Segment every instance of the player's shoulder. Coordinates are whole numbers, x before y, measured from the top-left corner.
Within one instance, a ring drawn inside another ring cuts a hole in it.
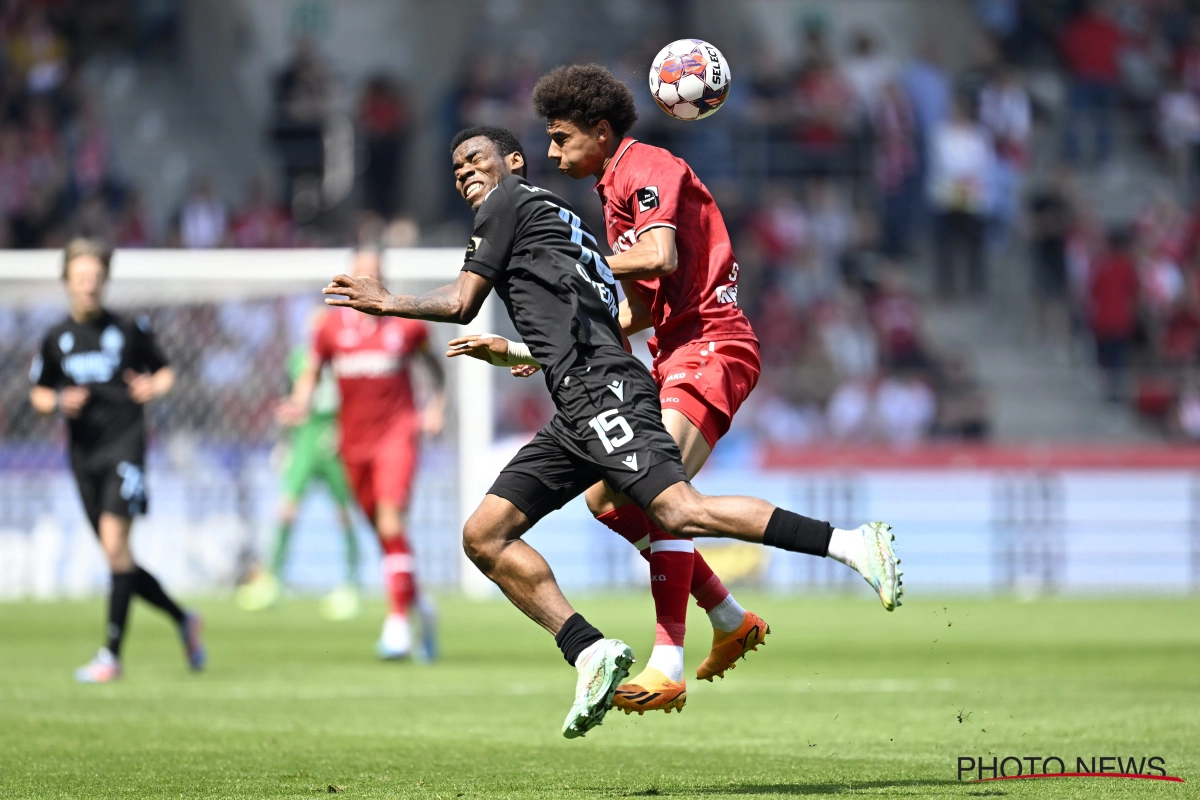
[[[75,324],[69,315],[67,315],[54,325],[47,329],[42,338],[43,345],[52,345],[57,343],[60,350],[65,351],[69,349],[62,346],[64,340],[64,336],[70,336],[73,343]]]
[[[692,172],[685,161],[664,148],[633,140],[621,154],[617,166],[620,174],[636,176],[652,173],[660,173],[664,170],[675,172]]]
[[[635,141],[622,151],[616,164],[613,184],[616,195],[630,204],[636,196],[641,203],[647,191],[657,196],[660,186],[678,186],[691,180],[694,173],[684,161],[663,148]]]

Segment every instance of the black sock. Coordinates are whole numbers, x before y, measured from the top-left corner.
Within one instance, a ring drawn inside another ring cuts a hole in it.
[[[109,602],[107,632],[107,647],[114,656],[119,658],[124,633],[128,616],[128,612],[134,591],[135,572],[112,573]]]
[[[565,622],[560,630],[555,636],[555,640],[562,652],[568,664],[574,667],[581,652],[596,642],[604,638],[603,634],[588,622],[580,614],[575,613]]]
[[[783,550],[808,554],[820,557],[826,557],[833,530],[829,523],[808,518],[777,507],[771,517],[766,528],[763,539],[764,545],[778,548]]]
[[[172,617],[178,626],[184,624],[186,617],[185,613],[165,592],[155,577],[140,567],[137,567],[134,575],[135,581],[134,585],[136,593],[148,602],[156,606]]]

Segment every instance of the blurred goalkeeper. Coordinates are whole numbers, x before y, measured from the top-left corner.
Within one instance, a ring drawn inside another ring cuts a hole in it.
[[[134,562],[129,543],[133,517],[146,513],[144,404],[170,392],[174,377],[144,318],[134,321],[114,314],[100,305],[109,274],[110,251],[96,242],[76,238],[65,247],[63,275],[70,305],[69,317],[48,332],[31,369],[31,406],[44,416],[59,413],[68,420],[70,463],[85,511],[107,557],[111,574],[106,644],[92,661],[76,671],[76,679],[83,683],[106,683],[122,677],[120,654],[132,596],[137,595],[169,615],[179,631],[188,665],[195,671],[204,668],[206,656],[200,636],[202,624],[198,615],[184,611],[163,589],[155,577]]]
[[[238,590],[237,601],[247,611],[264,610],[278,602],[293,527],[301,501],[314,480],[324,484],[335,504],[344,539],[345,581],[323,600],[321,614],[332,621],[356,618],[360,610],[359,551],[350,509],[351,499],[344,467],[338,452],[338,428],[339,394],[336,381],[329,369],[322,369],[313,392],[310,413],[297,425],[287,425],[293,417],[290,398],[282,405],[281,416],[287,428],[286,457],[282,479],[283,501],[269,565]],[[312,356],[307,345],[293,350],[287,361],[288,374],[293,386],[310,368]],[[314,315],[312,329],[319,329],[324,313]]]
[[[429,660],[436,655],[435,616],[431,601],[418,592],[414,559],[406,534],[406,515],[417,462],[420,434],[436,436],[442,429],[445,399],[444,372],[429,348],[427,324],[413,319],[379,319],[338,308],[324,317],[315,334],[312,359],[297,379],[290,400],[280,409],[280,420],[295,425],[309,417],[321,368],[331,365],[341,394],[341,434],[340,451],[351,489],[378,536],[383,552],[383,584],[389,599],[389,611],[376,650],[383,659],[402,659],[412,655],[412,635],[407,614],[414,607],[421,616],[422,655]],[[430,376],[434,393],[423,409],[417,410],[410,374],[410,362],[419,358]],[[355,275],[377,281],[381,278],[381,252],[377,247],[357,250],[352,267]]]

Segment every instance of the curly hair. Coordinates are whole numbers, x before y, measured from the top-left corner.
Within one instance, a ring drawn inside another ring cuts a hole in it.
[[[592,128],[602,120],[608,121],[618,139],[624,136],[638,120],[632,91],[603,66],[596,64],[557,67],[542,77],[533,88],[532,99],[537,116],[548,120],[563,119]]]
[[[497,147],[500,156],[504,157],[515,152],[521,154],[522,160],[527,161],[523,148],[518,138],[510,131],[504,128],[486,125],[467,128],[457,133],[452,140],[450,148],[452,154],[464,142],[472,138],[481,137],[488,139]],[[523,167],[519,173],[523,176],[526,171]]]

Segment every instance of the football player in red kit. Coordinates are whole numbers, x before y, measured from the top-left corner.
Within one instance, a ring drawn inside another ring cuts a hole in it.
[[[725,223],[709,191],[686,163],[669,152],[624,136],[636,120],[632,92],[604,68],[595,64],[556,68],[541,79],[532,91],[536,114],[547,121],[549,156],[563,173],[577,179],[595,177],[612,255],[607,261],[615,277],[623,281],[627,296],[619,320],[626,335],[653,326],[654,336],[649,343],[666,426],[680,446],[689,478],[698,472],[761,375],[758,342],[736,299],[739,271]],[[599,520],[649,555],[657,620],[655,647],[644,671],[619,688],[613,703],[627,711],[682,708],[687,696],[683,675],[683,648],[687,598],[690,591],[707,613],[714,629],[712,651],[695,673],[701,680],[721,676],[771,631],[763,619],[740,606],[689,541],[663,533],[641,510],[601,482],[587,492],[588,507]],[[900,591],[872,573],[865,554],[870,547],[884,547],[894,561],[888,526],[874,523],[852,531],[834,530],[827,555],[861,571],[890,611]]]
[[[417,461],[420,434],[437,435],[442,427],[445,401],[444,372],[429,348],[427,324],[421,321],[364,315],[343,307],[325,316],[315,333],[312,358],[307,370],[300,376],[281,416],[301,419],[307,415],[317,378],[324,364],[330,364],[341,392],[341,455],[351,487],[365,515],[373,524],[383,551],[383,580],[390,608],[377,648],[381,658],[394,659],[409,657],[412,648],[408,614],[414,606],[422,616],[422,653],[427,659],[435,657],[434,612],[430,600],[418,593],[414,558],[406,536],[406,514]],[[424,408],[417,410],[409,367],[414,359],[420,359],[432,378],[433,395]],[[381,251],[364,247],[354,255],[354,275],[380,279]]]

